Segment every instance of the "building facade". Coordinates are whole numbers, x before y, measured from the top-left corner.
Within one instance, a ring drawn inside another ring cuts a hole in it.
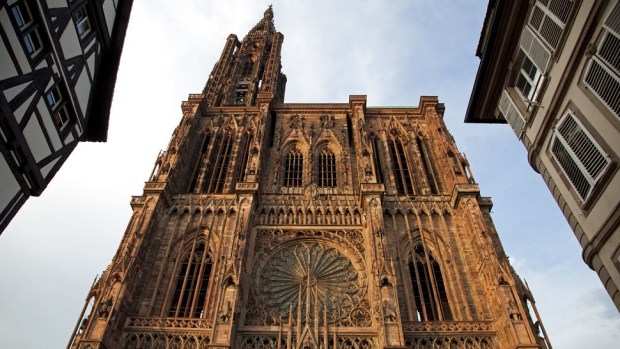
[[[477,53],[481,60],[465,121],[470,122],[508,122],[527,150],[530,164],[543,178],[582,246],[584,261],[597,273],[617,308],[620,308],[620,175],[617,170],[620,151],[620,5],[617,0],[599,1],[539,0],[533,2],[519,1],[490,1]]]
[[[532,296],[509,264],[490,216],[491,199],[481,196],[466,162],[443,122],[444,107],[436,97],[421,97],[418,107],[368,107],[365,96],[352,95],[346,103],[314,104],[284,104],[285,76],[280,69],[283,35],[275,31],[271,7],[242,41],[230,34],[202,94],[192,94],[182,105],[183,116],[166,150],[160,154],[142,195],[132,197],[133,214],[113,261],[92,287],[67,347],[74,348],[432,348],[550,348]]]
[[[79,141],[105,141],[107,137],[108,120],[117,71],[133,0],[46,0],[2,0],[0,4],[0,112],[0,150],[2,154],[0,161],[0,234],[28,198],[40,195],[75,147]]]

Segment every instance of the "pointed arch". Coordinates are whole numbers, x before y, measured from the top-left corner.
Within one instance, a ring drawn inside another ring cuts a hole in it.
[[[245,175],[248,162],[252,149],[252,145],[254,141],[254,133],[249,130],[244,133],[241,142],[239,153],[237,157],[237,162],[235,178],[235,182],[243,182],[245,178]]]
[[[405,149],[399,136],[396,136],[388,138],[388,146],[396,188],[398,194],[409,195],[413,195],[417,192],[414,191],[414,184],[405,150]]]
[[[202,192],[213,193],[223,193],[226,182],[228,169],[231,160],[234,142],[234,136],[233,131],[225,130],[220,130],[216,137],[209,155],[209,159],[206,170],[205,180],[203,183]]]
[[[301,187],[303,182],[304,155],[301,149],[295,145],[290,147],[288,151],[285,156],[284,165],[284,176],[283,185],[287,187]]]
[[[373,162],[375,173],[377,183],[384,183],[384,177],[381,158],[380,153],[380,139],[374,132],[371,136],[371,144],[373,156]]]
[[[207,131],[204,136],[203,141],[197,163],[196,167],[194,171],[194,175],[190,184],[190,192],[200,192],[201,183],[205,174],[207,164],[208,160],[208,154],[209,148],[211,141],[212,135],[211,131]]]
[[[439,264],[430,249],[424,247],[422,243],[418,241],[412,246],[408,260],[408,267],[412,290],[413,290],[413,303],[417,316],[420,321],[440,321],[451,320],[452,318],[442,272]]]
[[[317,150],[317,185],[320,187],[325,187],[332,188],[337,187],[337,177],[336,160],[336,156],[333,151],[329,146],[326,145]]]
[[[422,165],[429,187],[431,194],[439,194],[440,188],[437,172],[435,171],[434,164],[431,153],[427,146],[426,142],[419,136],[416,139],[416,143],[420,156]]]
[[[206,297],[210,281],[213,263],[212,257],[207,249],[205,240],[200,239],[188,245],[181,258],[176,275],[177,275],[168,312],[168,316],[174,317],[201,318],[205,309]]]

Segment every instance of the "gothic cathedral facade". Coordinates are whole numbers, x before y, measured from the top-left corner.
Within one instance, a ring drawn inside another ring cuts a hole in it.
[[[183,116],[166,150],[160,154],[142,195],[132,197],[133,215],[111,264],[93,285],[68,346],[75,349],[118,348],[149,349],[250,348],[254,349],[331,348],[443,348],[448,349],[549,348],[548,339],[537,314],[532,294],[515,273],[504,252],[490,216],[491,198],[481,197],[465,158],[460,154],[443,121],[444,105],[435,97],[420,97],[419,107],[366,107],[366,96],[352,95],[347,103],[313,104],[284,104],[286,77],[281,71],[282,34],[275,31],[271,7],[242,41],[230,34],[202,94],[192,94],[182,105]]]

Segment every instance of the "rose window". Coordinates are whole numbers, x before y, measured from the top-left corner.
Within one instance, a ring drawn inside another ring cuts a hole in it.
[[[319,314],[321,320],[326,309],[328,322],[332,323],[350,315],[353,310],[357,307],[362,299],[364,286],[350,259],[345,256],[335,248],[314,242],[300,242],[284,247],[272,255],[260,272],[258,280],[257,296],[269,312],[276,317],[287,319],[291,310],[295,319],[300,309],[303,317],[309,312],[313,314]]]

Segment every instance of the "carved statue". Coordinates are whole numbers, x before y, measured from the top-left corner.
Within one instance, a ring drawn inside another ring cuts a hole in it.
[[[112,298],[108,298],[106,301],[100,304],[99,312],[98,313],[99,317],[108,317],[108,316],[110,313],[112,305]]]
[[[230,300],[226,300],[226,303],[219,315],[219,320],[222,322],[227,322],[229,321],[232,314],[232,305]]]
[[[397,318],[396,312],[390,301],[386,300],[383,301],[384,314],[384,318],[386,322],[395,322]]]

